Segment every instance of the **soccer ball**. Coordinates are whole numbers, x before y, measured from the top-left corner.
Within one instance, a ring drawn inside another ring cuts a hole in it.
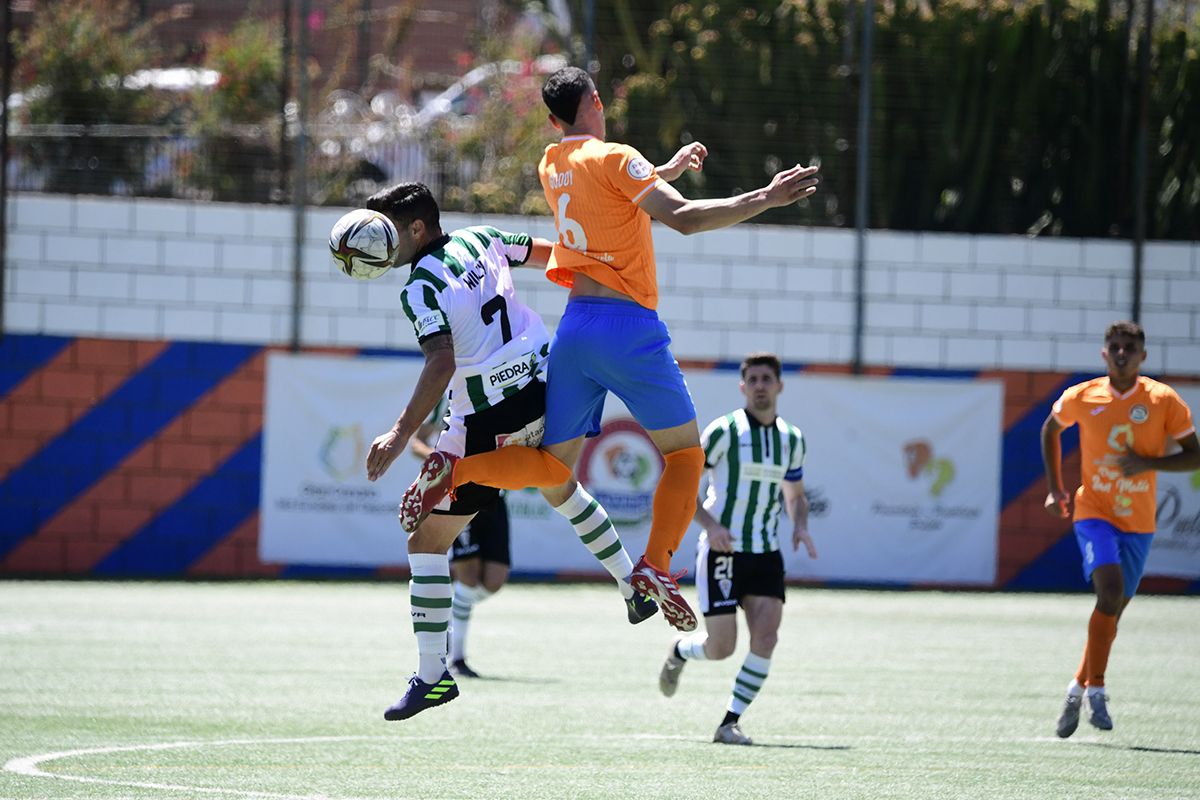
[[[373,279],[382,275],[391,268],[398,243],[398,233],[393,223],[386,217],[378,212],[366,209],[357,209],[342,216],[333,227],[330,234],[329,245],[334,265],[349,277],[361,280]]]

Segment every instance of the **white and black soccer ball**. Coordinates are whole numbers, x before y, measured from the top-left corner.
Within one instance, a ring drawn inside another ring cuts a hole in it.
[[[352,278],[364,280],[377,278],[389,270],[393,264],[399,237],[394,224],[381,213],[366,209],[357,209],[344,215],[335,224],[330,232],[329,245],[334,265],[345,274]]]

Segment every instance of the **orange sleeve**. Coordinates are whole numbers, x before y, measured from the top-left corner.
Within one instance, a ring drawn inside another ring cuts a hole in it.
[[[1079,388],[1074,386],[1066,389],[1052,407],[1052,416],[1064,429],[1078,423],[1078,398],[1080,394]]]
[[[1173,389],[1169,395],[1166,419],[1166,433],[1172,438],[1178,440],[1196,431],[1193,421],[1191,411],[1185,401]]]
[[[604,161],[604,176],[614,189],[636,204],[643,198],[648,191],[656,185],[659,179],[654,166],[633,147],[621,144],[613,144]]]

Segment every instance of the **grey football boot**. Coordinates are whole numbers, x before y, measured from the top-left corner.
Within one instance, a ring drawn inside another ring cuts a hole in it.
[[[676,655],[678,643],[683,637],[677,637],[672,640],[668,654],[660,671],[659,680],[659,688],[664,696],[671,697],[676,693],[681,674],[686,661]]]
[[[1083,696],[1068,694],[1064,702],[1063,707],[1057,722],[1056,733],[1059,738],[1068,738],[1075,732],[1078,727]]]
[[[1107,695],[1102,692],[1087,695],[1088,708],[1088,720],[1091,725],[1101,730],[1112,730],[1113,726],[1112,720],[1107,709]]]

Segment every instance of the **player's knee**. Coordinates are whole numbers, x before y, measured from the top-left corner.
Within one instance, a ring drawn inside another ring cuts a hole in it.
[[[505,578],[502,576],[486,576],[482,583],[484,587],[489,593],[494,595],[496,593],[505,585]]]
[[[777,631],[771,630],[764,630],[762,631],[752,631],[750,646],[751,651],[759,655],[768,656],[772,653],[778,642],[778,635]]]
[[[1118,587],[1107,587],[1103,590],[1097,592],[1097,597],[1096,608],[1102,613],[1107,615],[1116,616],[1122,609],[1124,602],[1124,597],[1123,590]]]
[[[703,449],[698,446],[691,446],[665,454],[666,469],[676,469],[689,474],[694,473],[698,478],[703,474],[705,456]]]
[[[722,638],[714,638],[710,636],[706,642],[705,648],[706,654],[710,660],[722,660],[728,658],[733,654],[736,647],[736,641]]]

